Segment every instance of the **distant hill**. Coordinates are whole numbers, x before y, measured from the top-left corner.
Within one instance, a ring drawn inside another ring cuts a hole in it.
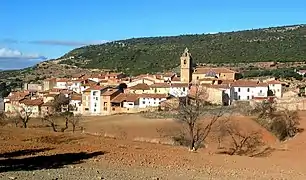
[[[275,27],[234,32],[211,34],[184,35],[167,37],[158,37],[136,38],[111,42],[104,44],[87,46],[75,49],[69,52],[59,59],[61,64],[65,64],[74,65],[83,68],[101,68],[112,69],[132,74],[155,72],[171,69],[179,66],[179,58],[185,47],[188,47],[194,58],[195,62],[200,63],[236,63],[259,62],[270,61],[287,62],[306,61],[306,25],[293,25],[291,26]]]

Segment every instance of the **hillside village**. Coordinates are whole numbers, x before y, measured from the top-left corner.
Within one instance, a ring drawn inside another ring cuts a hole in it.
[[[21,108],[31,112],[31,117],[42,117],[48,114],[52,113],[54,98],[60,94],[68,98],[71,106],[71,111],[75,114],[80,114],[86,116],[99,116],[123,113],[135,113],[145,111],[151,111],[160,109],[168,103],[190,95],[197,88],[201,87],[207,94],[206,100],[212,104],[225,106],[232,105],[240,101],[261,101],[273,98],[280,102],[285,102],[291,106],[294,100],[294,108],[304,109],[304,102],[299,108],[299,104],[291,97],[297,97],[297,93],[292,92],[288,95],[284,95],[284,83],[274,79],[258,80],[253,80],[239,79],[239,72],[227,68],[217,67],[212,67],[194,66],[192,56],[187,47],[180,58],[180,75],[173,72],[160,73],[154,74],[144,74],[134,77],[129,77],[123,73],[111,72],[92,74],[77,74],[70,78],[58,78],[54,77],[43,80],[43,84],[25,84],[23,91],[11,92],[4,100],[5,114],[14,114]]]

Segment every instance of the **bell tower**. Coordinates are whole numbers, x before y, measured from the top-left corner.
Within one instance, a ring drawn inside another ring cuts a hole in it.
[[[184,51],[184,52],[180,58],[181,62],[181,68],[180,66],[181,72],[180,74],[181,82],[187,83],[190,83],[192,79],[192,59],[191,52],[190,54],[188,49],[187,47]]]

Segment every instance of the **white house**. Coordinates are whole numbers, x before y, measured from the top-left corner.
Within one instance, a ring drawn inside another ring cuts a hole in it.
[[[249,100],[254,98],[255,97],[267,97],[268,95],[268,84],[266,83],[261,83],[257,81],[238,80],[231,84],[231,85],[234,89],[233,98],[235,100]]]
[[[56,83],[54,88],[61,89],[68,89],[68,80],[66,79],[59,79],[55,81],[57,82]]]
[[[70,105],[73,107],[72,112],[75,114],[82,114],[82,95],[80,94],[74,94],[72,95],[71,96]]]
[[[175,97],[186,97],[188,93],[189,85],[188,83],[174,83],[176,84],[171,84],[169,94]]]
[[[156,107],[160,106],[161,102],[165,101],[166,100],[167,100],[168,95],[164,94],[142,94],[139,99],[139,108],[154,107]]]
[[[77,93],[81,93],[82,92],[81,89],[81,82],[83,81],[79,80],[72,80],[71,84],[69,86],[68,84],[68,89],[73,91]],[[84,88],[83,90],[85,90]]]
[[[269,87],[269,91],[272,95],[276,97],[281,98],[283,97],[283,87],[281,82],[276,80],[273,80],[265,82],[267,83]]]
[[[137,94],[132,94],[122,93],[118,95],[111,100],[111,102],[113,105],[116,104],[121,107],[128,108],[138,108],[139,106],[139,96],[141,95]]]
[[[301,70],[297,71],[295,70],[296,73],[302,76],[304,76],[306,74],[306,70]]]
[[[89,113],[96,114],[102,113],[100,112],[101,108],[101,102],[100,104],[101,100],[101,91],[99,90],[91,90],[90,95],[90,110],[91,112]]]

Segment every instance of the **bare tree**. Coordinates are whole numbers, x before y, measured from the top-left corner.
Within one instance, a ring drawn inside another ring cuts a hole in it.
[[[80,115],[76,115],[71,117],[70,116],[69,121],[72,126],[72,128],[73,134],[75,132],[76,128],[79,124],[82,118],[82,116]]]
[[[30,117],[32,114],[32,109],[26,106],[17,106],[19,107],[15,108],[15,110],[19,119],[23,125],[24,128],[27,128],[27,125],[30,119]]]
[[[188,140],[189,144],[189,149],[192,151],[196,151],[201,145],[205,140],[211,131],[212,127],[223,114],[222,108],[219,110],[212,109],[207,102],[208,93],[205,88],[203,88],[196,86],[191,93],[191,95],[186,97],[184,101],[181,101],[178,110],[176,118],[179,122],[182,122],[184,126],[186,126],[187,133],[181,134]]]
[[[228,146],[223,148],[227,149],[222,153],[225,153],[231,155],[247,155],[251,156],[252,155],[256,152],[264,145],[261,134],[257,131],[249,131],[242,128],[238,123],[231,121],[228,119],[226,120],[220,121],[218,131],[219,129],[219,138],[223,140],[225,139],[228,144]]]
[[[54,98],[53,105],[53,110],[55,110],[51,113],[49,113],[45,116],[44,116],[42,120],[48,122],[52,128],[54,132],[63,132],[68,129],[68,126],[70,119],[73,115],[73,113],[68,110],[70,110],[69,106],[70,100],[70,98],[65,96],[65,95],[60,93]],[[58,127],[57,122],[59,120],[63,120],[64,118],[65,123],[64,127],[63,127],[59,130],[56,128]]]
[[[69,118],[70,120],[71,115],[70,115],[67,113],[56,113],[52,114],[49,114],[43,117],[42,120],[48,123],[49,123],[52,128],[53,131],[56,132],[66,132],[64,131],[68,129]],[[58,120],[62,120],[63,118],[63,116],[65,120],[64,127],[60,128],[60,130],[57,129],[59,125],[58,124]]]

